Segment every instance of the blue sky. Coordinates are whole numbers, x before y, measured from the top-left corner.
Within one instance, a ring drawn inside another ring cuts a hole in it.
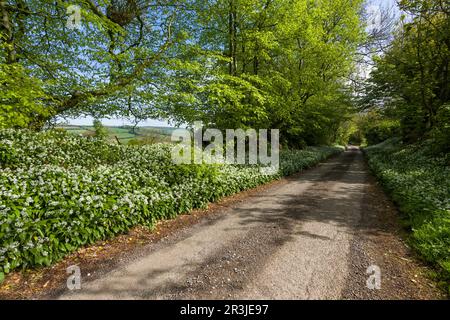
[[[385,6],[390,6],[395,4],[397,2],[394,0],[373,0],[372,2],[375,4],[377,4]]]
[[[395,6],[396,8],[396,0],[368,0],[368,4],[369,3],[373,5],[378,5],[384,7],[391,7]]]
[[[105,118],[101,119],[103,124],[109,126],[114,126],[129,125],[134,124],[127,119],[121,118],[113,118],[109,119]],[[171,126],[167,121],[161,120],[152,119],[148,119],[148,120],[140,122],[138,126],[157,126],[164,127]],[[66,119],[70,124],[79,125],[91,125],[93,121],[93,117],[81,117],[77,118]],[[397,5],[395,0],[368,0],[369,4],[377,6],[385,7],[389,8]]]

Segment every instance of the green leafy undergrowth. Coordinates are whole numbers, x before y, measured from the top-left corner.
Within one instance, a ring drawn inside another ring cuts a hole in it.
[[[447,154],[436,154],[433,150],[433,142],[429,141],[413,145],[402,145],[398,139],[391,139],[378,145],[372,146],[365,149],[370,168],[379,179],[386,190],[399,207],[404,216],[404,220],[412,231],[411,243],[425,260],[435,265],[439,270],[440,279],[450,293],[450,169]]]

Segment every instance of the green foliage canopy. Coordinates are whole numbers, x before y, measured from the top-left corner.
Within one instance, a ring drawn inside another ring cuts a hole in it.
[[[0,10],[3,17],[0,27],[1,36],[0,61],[3,70],[8,70],[17,65],[16,71],[28,75],[22,89],[28,93],[24,95],[17,88],[9,86],[9,95],[24,96],[28,102],[17,126],[24,127],[38,126],[53,116],[76,116],[88,114],[97,118],[114,115],[143,119],[150,117],[164,117],[187,124],[201,119],[206,125],[221,128],[277,128],[281,130],[284,141],[289,144],[309,144],[328,143],[334,139],[336,128],[348,119],[352,103],[346,78],[354,71],[354,54],[364,36],[361,12],[363,1],[343,0],[268,0],[264,1],[246,0],[167,0],[155,2],[144,0],[78,0],[70,2],[47,0],[9,0],[1,2]],[[4,94],[1,120],[5,127],[12,106],[24,103]],[[81,21],[78,29],[68,28],[67,20],[73,19],[74,5],[80,8]]]
[[[405,141],[415,141],[432,136],[438,142],[442,150],[449,150],[450,140],[449,122],[450,84],[449,80],[450,46],[450,4],[446,1],[418,0],[401,0],[400,7],[411,16],[408,21],[404,20],[403,24],[396,33],[395,38],[390,47],[384,55],[376,59],[376,66],[372,74],[364,101],[368,106],[382,111],[387,117],[397,119],[401,122],[402,135]]]

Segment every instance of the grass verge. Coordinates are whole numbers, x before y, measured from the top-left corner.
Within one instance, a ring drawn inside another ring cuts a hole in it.
[[[450,294],[450,169],[449,164],[450,156],[446,154],[435,155],[432,150],[432,142],[428,141],[419,144],[403,145],[399,139],[394,138],[377,145],[365,148],[364,152],[368,160],[369,166],[384,188],[398,206],[403,216],[404,225],[411,230],[410,244],[414,247],[423,259],[436,267],[436,277],[442,287]]]

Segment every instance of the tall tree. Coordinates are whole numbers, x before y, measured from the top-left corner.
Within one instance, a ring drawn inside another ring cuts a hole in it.
[[[372,73],[365,102],[368,107],[377,108],[383,111],[391,117],[397,118],[401,121],[403,136],[407,141],[414,141],[425,137],[429,137],[438,132],[443,136],[450,136],[448,129],[448,120],[450,116],[450,107],[449,103],[450,95],[449,69],[450,55],[450,5],[448,1],[414,0],[402,0],[399,7],[409,14],[410,20],[404,22],[402,26],[397,32],[389,50],[382,56],[377,58],[376,68]]]
[[[197,35],[195,44],[203,55],[190,57],[189,61],[198,67],[182,74],[170,92],[190,92],[180,97],[171,95],[174,101],[167,103],[168,113],[187,123],[201,119],[206,123],[221,128],[247,127],[262,128],[280,128],[286,141],[299,142],[305,137],[307,143],[326,143],[333,139],[333,128],[346,118],[351,104],[346,79],[353,69],[356,49],[363,38],[363,24],[359,14],[363,1],[340,0],[336,1],[326,0],[320,1],[298,0],[291,1],[279,0],[256,1],[248,0],[219,0],[212,2],[206,1],[198,8],[194,31]],[[308,135],[312,131],[320,133],[321,139],[307,138],[318,135]]]

